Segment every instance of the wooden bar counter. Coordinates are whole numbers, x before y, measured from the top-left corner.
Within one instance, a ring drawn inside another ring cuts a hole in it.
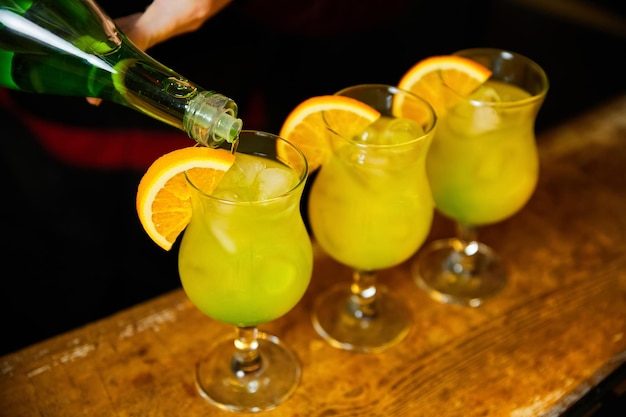
[[[361,354],[335,349],[322,340],[311,327],[310,310],[315,295],[336,282],[349,283],[350,272],[317,249],[313,280],[302,302],[287,315],[260,328],[279,336],[296,351],[304,367],[301,382],[295,394],[277,409],[263,413],[269,416],[464,416],[557,416],[626,359],[626,96],[621,96],[560,126],[544,132],[538,137],[542,170],[539,185],[531,201],[519,214],[504,222],[481,229],[480,237],[507,260],[511,281],[500,295],[477,309],[434,302],[412,281],[409,262],[382,273],[380,280],[409,304],[414,324],[404,342],[380,354]],[[231,328],[203,316],[178,290],[91,324],[0,358],[0,417],[42,416],[51,417],[86,416],[209,416],[234,415],[214,407],[197,394],[194,384],[194,365],[215,340],[231,332]],[[453,235],[450,222],[437,216],[429,240]]]

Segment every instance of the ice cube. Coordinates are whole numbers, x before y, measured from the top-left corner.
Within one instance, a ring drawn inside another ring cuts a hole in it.
[[[251,185],[257,177],[259,173],[265,169],[266,165],[262,159],[248,155],[244,154],[237,154],[237,157],[235,163],[238,166],[244,177],[244,185]]]
[[[262,160],[243,154],[237,154],[235,162],[231,168],[226,173],[213,192],[212,195],[218,198],[231,201],[251,201],[250,189],[259,172],[266,168]]]
[[[500,121],[500,117],[496,108],[488,105],[481,105],[476,108],[473,117],[472,127],[470,129],[470,134],[475,135],[483,134],[489,131],[493,130],[497,128]]]
[[[458,105],[450,116],[450,123],[459,134],[470,136],[477,136],[496,129],[500,121],[500,116],[494,103],[500,102],[500,97],[494,88],[483,85],[469,97],[469,100],[463,102]]]
[[[211,195],[219,199],[224,200],[236,202],[239,201],[245,201],[245,200],[237,188],[231,187],[226,188],[224,187],[220,187],[215,189]]]
[[[238,185],[245,181],[245,174],[236,162],[231,167],[225,174],[221,180],[217,185],[216,189],[211,193],[215,196],[223,190],[236,189]]]
[[[295,186],[297,179],[294,173],[286,169],[278,168],[268,168],[259,172],[253,185],[253,194],[256,200],[264,200],[274,198],[287,192]]]
[[[217,185],[211,194],[212,196],[223,200],[234,201],[243,201],[247,200],[249,196],[241,195],[241,192],[249,189],[249,187],[241,187],[241,184],[245,183],[245,175],[238,165],[233,165],[225,174],[221,181]]]
[[[424,135],[424,130],[419,124],[409,119],[401,118],[397,118],[389,121],[384,128],[377,143],[380,144],[386,145],[406,143]]]
[[[424,130],[419,124],[412,120],[403,118],[397,118],[381,117],[376,121],[365,129],[360,135],[356,135],[353,139],[356,142],[377,145],[390,145],[408,142],[424,135]]]
[[[356,135],[352,137],[352,140],[357,143],[368,143],[370,140],[370,138],[374,138],[378,135],[376,127],[373,125],[369,125],[365,130]]]
[[[489,103],[489,102],[494,103],[500,102],[502,101],[497,91],[493,87],[485,85],[481,85],[475,92],[471,94],[470,99]]]

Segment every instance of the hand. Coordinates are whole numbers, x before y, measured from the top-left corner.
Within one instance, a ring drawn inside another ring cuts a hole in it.
[[[117,25],[140,49],[145,50],[159,43],[179,35],[197,30],[210,18],[227,6],[233,0],[154,0],[143,13],[138,13],[115,19]]]

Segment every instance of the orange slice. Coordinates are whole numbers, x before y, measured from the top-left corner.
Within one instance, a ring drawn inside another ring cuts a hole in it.
[[[304,154],[307,159],[310,173],[314,171],[322,165],[330,151],[326,131],[324,118],[330,124],[346,135],[354,135],[364,131],[366,127],[379,118],[380,114],[377,110],[358,100],[343,96],[326,95],[309,98],[296,106],[287,117],[280,131],[279,135],[297,146]]]
[[[189,185],[185,178],[185,172],[197,187],[207,193],[212,192],[225,173],[234,164],[235,156],[226,150],[216,149],[198,146],[179,149],[173,151],[162,156],[152,163],[140,181],[136,197],[136,206],[140,221],[144,229],[151,239],[165,250],[170,250],[176,239],[190,221],[192,212]]]
[[[443,55],[426,58],[420,61],[407,71],[400,81],[398,87],[412,92],[422,97],[432,105],[439,116],[454,104],[456,95],[450,93],[450,89],[463,96],[469,95],[487,80],[492,74],[491,70],[476,62],[467,58],[453,55]]]

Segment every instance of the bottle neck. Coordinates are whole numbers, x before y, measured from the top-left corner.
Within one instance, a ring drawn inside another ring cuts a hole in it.
[[[0,85],[28,92],[100,98],[124,105],[184,131],[198,143],[214,148],[225,141],[231,143],[237,138],[243,122],[237,118],[237,106],[233,100],[213,91],[205,90],[154,59],[136,47],[93,2],[69,0],[26,0],[24,4],[11,0],[1,0],[0,8]]]

